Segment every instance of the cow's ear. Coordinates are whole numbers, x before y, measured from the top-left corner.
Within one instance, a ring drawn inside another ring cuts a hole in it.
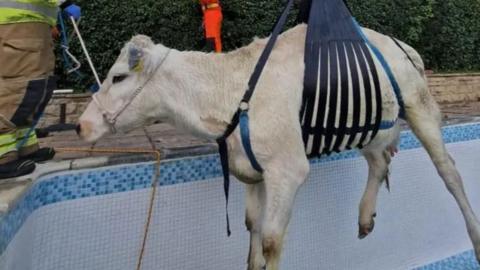
[[[130,45],[128,49],[128,60],[129,70],[131,71],[138,72],[142,72],[144,69],[144,57],[145,55],[144,50],[133,45]]]
[[[155,46],[152,40],[147,36],[141,35],[137,35],[132,38],[128,45],[128,63],[130,71],[141,72],[150,70],[151,63],[155,55],[151,55],[152,51]]]

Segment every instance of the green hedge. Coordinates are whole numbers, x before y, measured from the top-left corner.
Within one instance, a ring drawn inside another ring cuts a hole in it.
[[[449,71],[454,70],[480,70],[480,0],[437,0],[433,7],[434,13],[434,18],[426,25],[424,37],[418,45],[422,50],[428,66],[438,70],[445,70]]]
[[[361,24],[381,32],[393,35],[415,47],[424,57],[428,68],[438,71],[480,70],[479,56],[478,50],[480,42],[480,0],[348,0],[351,9]],[[82,7],[83,15],[80,28],[99,73],[104,76],[115,59],[124,43],[133,35],[141,33],[151,36],[155,41],[182,50],[205,50],[201,27],[201,13],[196,0],[118,0],[114,1],[100,0],[81,0],[76,2]],[[267,36],[284,4],[284,0],[224,0],[222,4],[224,8],[224,21],[223,30],[224,48],[228,51],[249,43],[254,36]],[[93,81],[76,40],[71,44],[73,53],[79,57],[84,64],[81,70],[89,76],[80,80],[73,76],[62,76],[61,81],[62,86],[75,86],[82,89]],[[61,74],[63,69],[59,56],[57,72]],[[293,27],[296,11],[291,17],[289,25]]]

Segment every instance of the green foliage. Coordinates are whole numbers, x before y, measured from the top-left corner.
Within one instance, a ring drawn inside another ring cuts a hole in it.
[[[414,45],[419,43],[422,38],[425,26],[429,19],[433,18],[433,4],[435,0],[359,0],[349,0],[348,2],[352,9],[352,11],[361,24],[365,26],[386,34],[392,35],[399,38],[408,43]]]
[[[118,0],[114,1],[100,0],[80,0],[75,2],[82,7],[82,18],[80,24],[80,30],[101,78],[104,77],[115,60],[124,44],[135,34],[144,34],[152,37],[155,42],[159,42],[170,47],[182,50],[205,50],[205,43],[203,38],[202,19],[202,13],[197,0]],[[224,17],[222,32],[224,49],[228,51],[242,46],[251,42],[254,36],[268,36],[278,16],[283,8],[283,0],[256,1],[252,0],[228,0],[222,2]],[[93,85],[94,81],[77,40],[73,39],[71,51],[83,63],[81,71],[86,75],[83,79],[70,74],[66,77],[61,57],[57,57],[57,74],[61,74],[60,86],[66,86],[84,89],[86,85]],[[290,25],[294,24],[295,12],[290,21]],[[70,22],[68,24],[71,32]]]
[[[476,0],[347,0],[352,11],[362,25],[386,34],[392,35],[408,43],[418,50],[424,57],[428,68],[438,71],[467,70],[480,70],[480,52],[476,50],[480,45],[480,1]],[[100,0],[78,0],[77,3],[82,7],[83,15],[80,28],[99,73],[102,78],[115,60],[121,48],[134,34],[145,34],[151,36],[155,41],[180,50],[205,50],[201,26],[202,16],[197,0],[118,0],[114,1]],[[254,36],[265,36],[269,34],[284,5],[284,0],[222,0],[224,12],[223,37],[224,49],[229,51],[249,43]],[[79,79],[72,75],[60,77],[62,86],[74,86],[81,89],[94,82],[77,41],[73,40],[71,51],[83,62],[82,71],[87,77]],[[59,56],[57,72],[64,73],[61,61]],[[296,15],[295,11],[288,24],[293,27]]]
[[[420,46],[423,50],[427,66],[437,70],[449,71],[460,70],[480,70],[480,0],[437,0],[433,7],[434,13],[434,17],[426,26],[425,35]]]

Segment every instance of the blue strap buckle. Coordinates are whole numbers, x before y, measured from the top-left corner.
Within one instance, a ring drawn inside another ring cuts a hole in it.
[[[242,101],[239,105],[239,110],[242,112],[247,112],[249,109],[249,103],[248,103],[244,101]]]

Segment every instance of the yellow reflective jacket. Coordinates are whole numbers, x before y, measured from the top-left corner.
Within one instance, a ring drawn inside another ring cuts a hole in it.
[[[25,22],[37,22],[46,23],[52,25],[52,26],[56,24],[57,12],[57,0],[0,0],[0,24],[22,23]]]

